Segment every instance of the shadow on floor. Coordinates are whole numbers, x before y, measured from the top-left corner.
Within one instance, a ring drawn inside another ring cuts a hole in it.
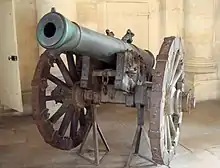
[[[55,149],[44,143],[43,139],[40,136],[31,116],[19,117],[12,117],[6,116],[0,118],[0,168],[90,168],[95,167],[75,154],[76,150],[70,151],[62,151]],[[216,101],[209,101],[197,104],[197,108],[189,115],[185,113],[180,142],[180,143],[176,157],[171,164],[171,168],[202,168],[207,165],[211,168],[219,168],[220,162],[220,102]],[[98,115],[101,127],[105,135],[111,149],[111,151],[105,158],[98,168],[122,168],[127,158],[135,129],[136,119],[136,115],[135,110],[118,105],[104,105],[100,107]],[[150,158],[149,146],[143,143],[142,150]],[[153,166],[143,166],[149,168]]]

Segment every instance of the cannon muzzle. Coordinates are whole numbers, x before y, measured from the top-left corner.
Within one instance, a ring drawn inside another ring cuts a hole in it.
[[[124,52],[128,50],[132,50],[136,52],[140,55],[146,60],[148,65],[153,66],[155,61],[153,55],[149,51],[145,51],[140,49],[133,45],[125,42],[124,41],[111,36],[108,36],[78,25],[77,23],[69,21],[69,20],[59,13],[53,10],[42,17],[38,24],[37,29],[37,39],[39,43],[43,48],[48,49],[58,49],[62,51],[71,51],[77,55],[86,55],[104,62],[109,63],[114,62],[115,60],[114,54],[121,52]]]
[[[134,146],[139,150],[140,139],[136,135],[141,135],[144,128],[145,112],[149,112],[149,129],[148,133],[150,144],[152,160],[157,164],[169,165],[175,153],[179,141],[183,112],[190,112],[190,108],[195,107],[195,99],[191,91],[187,92],[184,91],[184,51],[181,38],[173,36],[165,37],[156,60],[157,64],[153,70],[155,59],[153,55],[150,51],[141,49],[132,44],[134,34],[129,28],[122,39],[115,38],[113,32],[106,30],[106,35],[90,30],[70,21],[55,11],[53,10],[41,19],[37,28],[37,39],[41,46],[49,50],[49,52],[45,52],[41,56],[36,68],[32,82],[32,101],[33,117],[37,127],[45,142],[56,148],[63,150],[70,150],[80,145],[82,149],[91,127],[98,129],[108,153],[109,148],[98,126],[95,128],[93,124],[97,125],[95,117],[98,105],[109,103],[110,104],[123,104],[127,107],[136,108],[137,112],[137,127],[134,140]],[[53,65],[57,66],[63,77],[51,70]],[[126,164],[126,167],[130,167],[130,162],[133,156],[133,148]],[[60,105],[58,106],[48,106],[50,101]],[[83,157],[88,154],[80,150],[79,154]],[[66,65],[60,57],[61,55],[66,59]],[[96,156],[95,162],[98,166],[99,160]],[[99,151],[98,146],[95,146],[95,151]],[[60,128],[57,127],[58,122],[61,122]],[[55,52],[56,58],[52,57]],[[92,160],[86,157],[86,159],[93,162]],[[97,142],[96,137],[93,142]]]

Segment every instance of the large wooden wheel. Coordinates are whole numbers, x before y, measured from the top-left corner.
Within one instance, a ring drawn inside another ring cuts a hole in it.
[[[85,105],[79,98],[82,93],[79,88],[78,84],[79,78],[79,72],[77,71],[76,64],[74,60],[73,54],[67,53],[64,55],[60,53],[52,53],[46,50],[41,56],[36,68],[32,83],[32,99],[33,117],[35,121],[39,131],[43,138],[44,138],[45,142],[56,148],[64,150],[69,150],[80,145],[88,128],[90,119],[90,107]],[[52,67],[57,67],[60,73],[60,77],[56,74],[54,75],[57,71],[51,71]],[[48,107],[49,102],[56,102],[58,108],[55,109],[55,103],[53,106]],[[51,89],[50,85],[55,86]],[[50,110],[54,108],[55,112]],[[66,65],[63,60],[67,61]],[[61,59],[63,55],[65,59]],[[49,91],[47,90],[49,87]]]
[[[168,165],[172,159],[179,141],[180,132],[180,128],[182,121],[183,112],[183,108],[189,105],[182,102],[190,103],[186,101],[183,101],[185,93],[184,90],[184,75],[183,50],[180,38],[174,37],[169,37],[164,39],[164,41],[157,57],[157,61],[155,70],[152,77],[153,82],[151,96],[150,121],[150,127],[149,134],[152,154],[153,160],[160,164]]]

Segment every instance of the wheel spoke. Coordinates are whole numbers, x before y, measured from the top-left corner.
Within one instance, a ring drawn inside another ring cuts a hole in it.
[[[182,102],[181,97],[182,93],[181,95],[181,91],[179,88],[176,92],[175,98],[176,96],[175,100],[175,103],[174,114],[179,117],[182,109],[181,104],[181,100]]]
[[[179,124],[181,124],[182,123],[183,113],[182,111],[179,115],[178,125]]]
[[[85,113],[84,109],[85,111],[84,107],[83,109],[81,109],[79,118],[81,119],[78,121],[80,121],[80,125],[81,125],[85,126],[88,121],[86,120],[86,116],[91,114],[89,111],[91,110],[90,107],[87,109],[86,110],[86,115]]]
[[[173,52],[168,54],[172,54],[171,58],[168,59],[171,59],[170,68],[169,66],[170,70],[169,73],[171,74],[168,81],[172,81],[172,76],[174,72],[175,74],[174,67],[174,66],[176,58],[175,58],[178,52],[178,50],[175,50],[175,47],[174,50],[175,51],[171,51]],[[175,42],[173,45],[175,46]]]
[[[55,100],[55,97],[53,96],[45,96],[45,101],[51,101]]]
[[[179,53],[178,51],[177,56],[175,60],[175,62],[173,68],[173,72],[172,76],[171,81],[173,80],[174,76],[175,75],[179,64],[181,60],[181,55]]]
[[[58,131],[58,132],[60,136],[64,136],[67,130],[71,120],[72,114],[72,112],[69,108],[68,111],[67,110],[64,116],[63,120]]]
[[[175,96],[176,88],[174,87],[169,90],[171,91],[167,93],[170,93],[169,104],[168,102],[169,106],[169,110],[168,114],[171,115],[175,113],[174,106],[175,100]]]
[[[72,114],[71,126],[70,131],[70,136],[73,140],[77,135],[78,125],[79,124],[78,120],[79,121],[80,112],[79,112],[76,110],[74,110],[74,112]]]
[[[177,82],[176,89],[178,89],[182,92],[184,92],[184,74],[183,72]]]
[[[45,101],[55,101],[61,98],[62,97],[55,96],[49,95],[51,96],[45,96]]]
[[[165,115],[164,122],[164,135],[165,145],[166,149],[168,145],[167,136],[168,132],[167,134],[167,126],[166,117]]]
[[[67,59],[69,70],[70,75],[73,81],[78,81],[79,77],[77,73],[76,66],[74,59],[73,54],[72,54],[68,52],[66,55],[67,57]]]
[[[176,137],[176,130],[173,122],[172,117],[170,114],[168,117],[169,120],[169,124],[171,132],[172,137]]]
[[[175,87],[175,86],[177,82],[181,76],[183,72],[183,69],[181,69],[177,70],[177,73],[175,74],[174,79],[173,79],[170,87],[172,88]]]
[[[64,104],[57,110],[58,111],[54,113],[56,114],[52,114],[54,115],[49,119],[51,121],[49,122],[56,123],[59,119],[67,110],[66,104],[65,106]]]
[[[174,78],[179,64],[181,60],[181,54],[178,52],[176,53],[177,55],[175,59],[174,64],[171,70],[171,75],[172,73],[170,80],[170,82],[171,84]]]
[[[181,129],[177,128],[177,133],[175,139],[175,146],[177,146],[179,141],[180,134],[180,130]]]
[[[170,135],[171,131],[170,133],[170,128],[168,116],[164,116],[166,117],[166,122],[167,128],[166,126],[167,130],[167,146],[168,152],[171,148],[172,146],[171,133]]]
[[[73,86],[73,82],[71,78],[70,74],[66,66],[63,61],[59,56],[56,61],[57,64],[62,74],[64,79],[68,86]]]
[[[49,74],[48,77],[49,80],[58,86],[62,87],[64,89],[69,91],[70,89],[68,85],[53,75],[51,74]]]

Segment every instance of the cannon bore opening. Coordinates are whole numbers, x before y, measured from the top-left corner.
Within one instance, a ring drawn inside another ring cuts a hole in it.
[[[50,22],[49,22],[45,25],[44,30],[44,35],[48,38],[50,38],[54,36],[56,32],[56,27],[54,23]]]

